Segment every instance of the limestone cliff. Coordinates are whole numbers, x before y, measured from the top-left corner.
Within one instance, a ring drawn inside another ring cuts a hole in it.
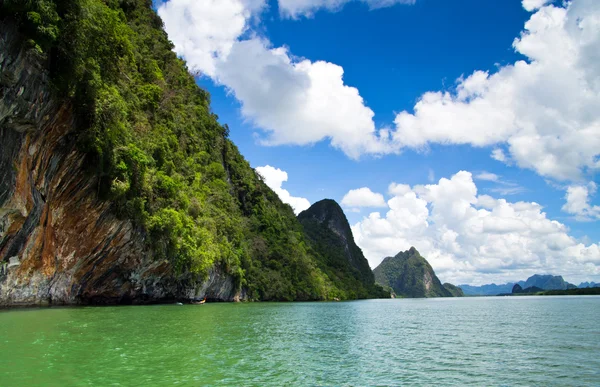
[[[373,270],[375,276],[376,282],[382,286],[391,288],[397,296],[410,298],[433,297],[450,297],[454,296],[449,290],[444,287],[434,272],[430,264],[419,253],[413,246],[409,251],[401,252],[393,257],[388,257],[383,260],[380,265]]]
[[[39,304],[142,303],[203,298],[218,300],[320,300],[337,298],[340,292],[321,264],[321,256],[311,250],[310,244],[293,212],[262,180],[228,137],[229,130],[210,109],[210,95],[201,88],[175,53],[150,0],[105,1],[99,0],[0,1],[0,305]]]
[[[218,267],[211,269],[208,280],[199,281],[190,273],[175,274],[172,266],[166,261],[154,261],[144,242],[146,235],[129,221],[116,218],[110,202],[98,200],[98,178],[85,172],[85,155],[77,149],[74,139],[75,124],[71,104],[53,98],[48,76],[31,52],[23,49],[15,27],[4,23],[0,27],[0,231],[0,259],[3,263],[0,276],[0,304],[47,304],[148,302],[171,299],[206,297],[231,301],[240,297],[230,277],[222,274]]]
[[[298,218],[302,224],[305,232],[311,242],[323,271],[328,274],[337,287],[346,293],[344,298],[358,298],[389,297],[389,293],[384,292],[375,282],[373,273],[361,250],[355,243],[349,223],[342,209],[334,200],[324,199],[314,204],[308,209],[299,214]]]
[[[444,283],[443,286],[446,290],[451,293],[453,297],[464,297],[465,295],[462,289],[459,287],[449,283]]]

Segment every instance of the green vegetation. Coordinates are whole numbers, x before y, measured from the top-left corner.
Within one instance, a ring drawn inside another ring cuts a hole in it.
[[[375,277],[376,283],[384,287],[390,287],[398,297],[416,298],[429,297],[452,297],[451,292],[445,288],[435,274],[431,266],[419,253],[414,247],[407,251],[398,253],[395,257],[386,257],[379,266],[373,270]]]
[[[524,289],[518,284],[513,285],[512,293],[513,295],[518,294],[534,294],[539,293],[544,291],[544,289],[534,286],[529,287]]]
[[[463,297],[465,296],[463,290],[459,287],[449,283],[444,283],[443,286],[453,297]]]
[[[547,275],[543,275],[535,274],[527,279],[524,283],[519,282],[523,289],[534,287],[540,288],[542,290],[562,290],[567,289],[576,288],[576,286],[565,281],[562,276]]]
[[[341,291],[337,297],[342,299],[389,298],[391,293],[385,291],[379,286],[375,284],[374,276],[362,251],[355,243],[349,224],[340,206],[334,200],[326,199],[312,205],[309,209],[299,214],[298,218],[302,224],[305,232],[313,246],[312,251],[316,258],[320,269],[327,274],[334,284]]]
[[[499,294],[499,296],[529,296],[533,295],[538,296],[544,296],[567,295],[600,295],[600,287],[584,288],[554,289],[556,290],[544,290],[537,287],[533,287],[522,289],[518,284],[513,288],[513,292],[508,294]],[[519,288],[515,287],[519,286]]]
[[[549,296],[558,295],[600,295],[600,287],[594,287],[590,288],[573,288],[561,290],[550,290],[537,293],[537,295]]]
[[[52,80],[56,96],[71,104],[76,116],[75,139],[86,156],[90,175],[97,178],[100,198],[113,202],[117,215],[130,219],[143,231],[156,259],[168,259],[179,272],[190,271],[206,277],[209,268],[218,265],[235,278],[239,288],[244,287],[250,299],[273,300],[331,299],[338,296],[353,297],[344,290],[339,290],[317,266],[313,251],[290,207],[282,203],[251,168],[228,137],[228,127],[219,124],[217,116],[210,111],[209,95],[197,86],[182,60],[172,51],[173,47],[162,28],[162,22],[151,8],[151,0],[6,0],[1,4],[0,22],[16,24],[23,36],[25,46],[46,68]]]

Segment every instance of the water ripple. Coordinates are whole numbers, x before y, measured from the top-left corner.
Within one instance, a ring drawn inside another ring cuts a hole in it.
[[[45,385],[51,386],[140,385],[266,386],[383,386],[428,385],[466,386],[600,386],[600,297],[583,297],[556,297],[480,298],[422,300],[378,300],[341,303],[235,304],[209,304],[202,306],[165,306],[98,308],[45,309],[0,312],[0,360],[4,366],[0,374],[0,386]]]

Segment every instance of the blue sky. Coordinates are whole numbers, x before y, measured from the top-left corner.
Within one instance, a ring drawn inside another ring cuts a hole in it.
[[[600,64],[594,49],[600,47],[600,35],[598,2],[578,0],[569,7],[542,0],[509,1],[443,0],[389,1],[377,0],[174,0],[156,5],[177,52],[201,75],[197,83],[211,93],[213,110],[230,128],[230,136],[253,167],[257,168],[283,199],[299,209],[324,198],[333,198],[343,205],[358,243],[374,267],[383,257],[414,245],[428,258],[443,280],[472,283],[523,279],[534,273],[563,274],[569,281],[600,280],[600,208],[596,190],[600,135],[600,74],[595,70]],[[390,189],[391,182],[406,185],[401,189]],[[581,20],[575,29],[568,20]],[[554,60],[561,57],[579,60]]]

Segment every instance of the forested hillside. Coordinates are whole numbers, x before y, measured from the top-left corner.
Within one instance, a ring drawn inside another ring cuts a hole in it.
[[[450,284],[442,285],[431,266],[423,256],[412,246],[409,250],[399,253],[393,257],[387,257],[373,270],[376,282],[385,288],[391,288],[398,297],[416,298],[429,297],[446,297],[461,296],[459,292],[453,290],[454,286]]]
[[[68,176],[83,175],[79,182],[94,182],[88,195],[93,195],[121,220],[132,224],[132,238],[141,243],[154,262],[167,262],[174,278],[185,273],[195,281],[204,282],[215,267],[233,278],[237,293],[248,299],[265,300],[314,300],[345,296],[318,266],[311,246],[293,212],[262,180],[228,138],[229,130],[211,110],[209,94],[197,86],[183,61],[177,57],[150,0],[4,0],[0,15],[7,54],[6,63],[16,63],[14,58],[26,58],[27,72],[5,65],[1,77],[2,97],[35,110],[50,103],[19,93],[21,83],[28,81],[36,70],[48,78],[52,114],[66,110],[72,122],[51,122],[42,116],[31,119],[22,111],[9,111],[0,121],[4,123],[0,139],[15,138],[15,154],[3,162],[4,173],[16,182],[21,174],[46,175],[45,182],[30,182],[45,200],[35,200],[37,219],[30,220],[31,232],[44,233],[41,241],[30,241],[11,217],[0,245],[0,259],[7,261],[11,255],[26,261],[24,254],[33,244],[42,249],[54,248],[48,254],[58,261],[69,255],[69,271],[65,281],[79,281],[82,270],[72,258],[90,257],[89,270],[99,270],[93,260],[99,260],[100,244],[84,248],[59,236],[69,231],[54,230],[50,237],[40,216],[45,211],[68,204],[52,203],[53,189],[59,191],[66,181],[53,176],[54,170],[39,170],[74,153],[83,155],[81,172],[76,167]],[[67,128],[54,138],[58,146],[45,150],[37,149],[31,160],[48,159],[48,164],[31,162],[31,170],[12,170],[7,165],[20,165],[27,158],[26,143],[34,141],[49,145],[47,136],[57,124]],[[134,277],[121,267],[120,250],[116,247],[109,252],[115,258],[110,275],[100,276],[93,285],[86,281],[87,291],[118,275],[120,285]],[[8,207],[18,191],[16,183],[0,192],[0,207]],[[99,214],[87,228],[98,233],[99,222],[107,216]],[[66,283],[66,297],[83,297],[83,290],[73,296]],[[15,281],[23,288],[34,285],[24,282],[15,274]],[[133,290],[127,285],[132,298],[148,290]],[[74,217],[79,215],[62,209],[61,216]],[[25,121],[30,129],[25,131],[16,127]],[[51,288],[53,278],[48,274],[46,287]],[[32,212],[28,210],[21,216],[28,220]],[[59,150],[65,155],[61,158],[51,153]],[[50,189],[47,180],[56,182]],[[52,244],[42,240],[52,237]]]
[[[390,293],[385,291],[380,286],[375,284],[375,279],[367,260],[364,256],[361,249],[355,243],[349,223],[342,209],[334,200],[326,199],[314,204],[308,209],[299,214],[298,218],[302,224],[305,232],[314,247],[315,256],[322,271],[326,273],[340,291],[341,298],[390,298]]]

